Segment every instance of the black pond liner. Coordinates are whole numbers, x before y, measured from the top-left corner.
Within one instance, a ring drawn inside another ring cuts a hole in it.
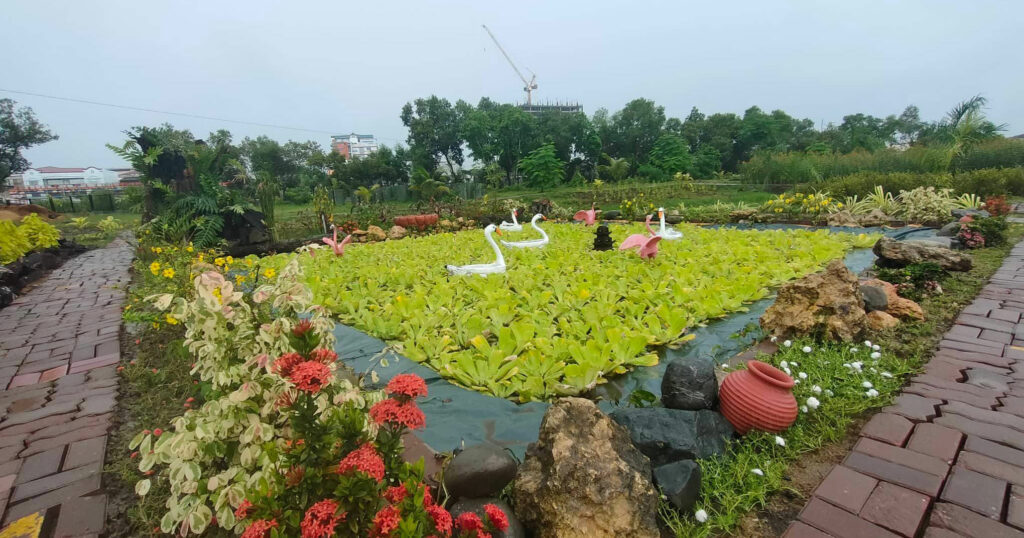
[[[528,444],[536,440],[542,418],[549,404],[542,402],[520,404],[457,386],[444,379],[434,370],[387,349],[385,342],[347,326],[338,323],[334,331],[337,340],[335,351],[347,365],[360,372],[374,370],[378,373],[381,385],[400,373],[413,373],[425,379],[429,389],[429,396],[418,401],[426,416],[427,428],[416,433],[435,450],[441,452],[485,442],[508,448],[521,459]],[[668,362],[683,357],[710,356],[720,363],[752,344],[759,331],[744,330],[756,325],[760,316],[774,301],[774,295],[747,305],[747,312],[738,312],[691,330],[696,338],[677,349],[663,348],[659,351],[661,359],[656,366],[636,368],[625,374],[611,378],[587,396],[599,399],[598,406],[608,413],[612,410],[634,390],[643,389],[660,397],[661,380]],[[829,227],[831,231],[858,233],[881,233],[897,239],[924,239],[935,236],[936,229],[908,227],[893,229]],[[872,265],[875,257],[870,249],[857,249],[847,254],[844,261],[855,274]],[[740,229],[766,230],[819,228],[782,224],[723,225]]]

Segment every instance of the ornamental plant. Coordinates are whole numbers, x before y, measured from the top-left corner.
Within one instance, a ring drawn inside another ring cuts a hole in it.
[[[19,233],[29,242],[31,250],[39,250],[57,246],[60,235],[59,229],[43,221],[37,214],[31,213],[22,218],[20,226],[18,228]]]
[[[991,215],[996,217],[1008,215],[1011,210],[1011,206],[1007,201],[1005,196],[992,196],[987,198],[984,204],[984,209],[990,213]]]
[[[31,246],[29,242],[20,232],[17,226],[12,222],[5,220],[0,220],[0,264],[8,264],[22,257],[31,250]]]

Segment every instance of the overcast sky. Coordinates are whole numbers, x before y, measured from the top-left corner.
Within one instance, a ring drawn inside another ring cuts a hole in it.
[[[312,2],[217,1],[185,2],[8,0],[4,2],[0,88],[321,131],[302,132],[103,107],[0,92],[31,108],[61,139],[27,151],[33,166],[115,166],[123,164],[103,144],[122,142],[125,128],[169,122],[200,136],[227,127],[237,138],[266,134],[279,140],[314,139],[327,148],[330,133],[372,133],[389,145],[406,139],[399,115],[404,102],[432,94],[476,103],[481,96],[512,102],[523,99],[522,85],[480,25],[487,24],[520,67],[537,73],[535,100],[578,100],[588,114],[601,107],[614,111],[635,97],[646,97],[665,107],[667,116],[685,117],[693,105],[705,112],[741,112],[752,104],[828,124],[856,111],[885,117],[915,103],[926,120],[938,119],[956,102],[979,93],[989,98],[989,118],[1009,125],[1007,136],[1024,132],[1024,86],[1020,35],[1024,4],[1021,0],[785,1],[780,0],[628,2],[350,1]]]

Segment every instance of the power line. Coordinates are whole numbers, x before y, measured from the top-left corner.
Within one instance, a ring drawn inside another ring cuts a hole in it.
[[[56,96],[24,91],[4,89],[0,88],[0,92],[25,95],[63,101],[115,108],[171,115],[208,120],[287,130],[310,132],[331,135],[336,133],[332,131],[285,126],[281,125],[228,119],[196,114],[169,111],[125,105],[121,105],[82,99]]]

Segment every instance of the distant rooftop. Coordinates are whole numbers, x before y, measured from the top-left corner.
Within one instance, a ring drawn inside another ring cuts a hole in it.
[[[98,167],[70,168],[59,167],[45,166],[46,167],[30,168],[41,173],[78,173],[83,172],[87,169],[92,168],[99,169],[103,169]]]

